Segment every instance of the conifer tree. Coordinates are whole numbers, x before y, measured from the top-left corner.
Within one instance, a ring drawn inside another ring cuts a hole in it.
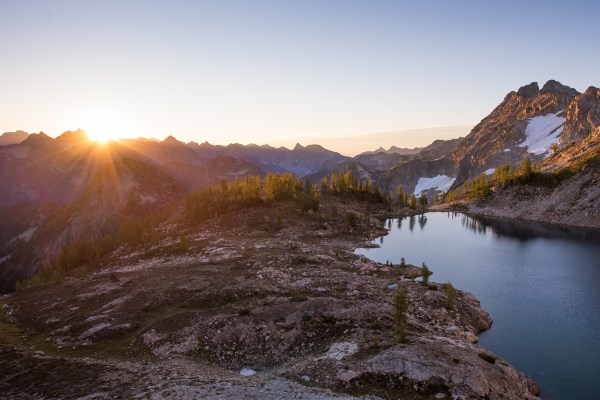
[[[523,160],[523,161],[521,165],[521,172],[522,176],[526,179],[530,178],[530,177],[532,173],[532,168],[531,161],[528,157]]]
[[[324,176],[321,181],[321,191],[323,194],[327,192],[329,188],[328,183],[327,177]]]
[[[428,203],[427,198],[424,192],[422,192],[420,197],[419,200],[419,201],[421,208],[426,208]]]
[[[449,282],[444,285],[444,290],[446,297],[446,308],[449,310],[453,309],[456,301],[457,292],[451,282]]]
[[[396,325],[397,337],[398,343],[406,343],[406,315],[408,308],[406,291],[402,286],[398,286],[395,293],[394,300],[394,314]]]
[[[397,206],[402,208],[406,205],[404,203],[403,205],[404,195],[404,190],[402,185],[399,185],[397,189]]]
[[[409,202],[409,207],[414,210],[416,209],[417,205],[417,201],[415,196],[414,193],[411,193],[410,199]]]

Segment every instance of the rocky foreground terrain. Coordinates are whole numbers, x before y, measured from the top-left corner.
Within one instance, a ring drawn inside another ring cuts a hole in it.
[[[246,208],[193,226],[182,214],[159,227],[168,237],[155,245],[134,250],[122,246],[96,266],[79,269],[58,282],[39,285],[0,298],[0,392],[3,398],[183,398],[255,398],[348,399],[352,398],[415,399],[439,398],[535,399],[540,391],[532,380],[489,351],[477,345],[477,333],[490,327],[492,320],[472,294],[459,291],[451,308],[442,284],[414,281],[422,272],[415,266],[383,265],[360,258],[353,253],[355,248],[386,232],[377,218],[364,219],[364,205],[324,196],[319,213],[299,212],[292,203]],[[394,306],[394,283],[407,290],[407,343],[399,344]],[[355,226],[346,214],[354,212],[359,222]],[[373,215],[386,211],[373,209]]]

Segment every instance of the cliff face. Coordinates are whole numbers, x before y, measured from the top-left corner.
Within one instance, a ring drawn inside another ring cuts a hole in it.
[[[515,164],[527,157],[536,160],[542,160],[549,153],[549,140],[543,141],[550,135],[554,135],[566,143],[568,139],[561,137],[562,127],[565,122],[565,111],[580,94],[575,90],[551,80],[540,90],[535,82],[521,88],[516,92],[510,92],[494,110],[475,127],[450,157],[457,165],[456,185],[485,171],[505,163]]]
[[[541,165],[542,171],[555,173],[557,184],[547,186],[533,185],[517,185],[498,190],[486,198],[468,205],[469,212],[498,216],[537,220],[580,226],[600,228],[600,128],[596,127],[591,133],[582,139],[571,143],[546,159]]]
[[[573,100],[567,109],[565,127],[563,134],[561,136],[561,145],[563,146],[576,141],[584,139],[600,126],[600,89],[590,86],[587,90]]]
[[[504,164],[519,165],[526,157],[540,164],[545,171],[567,168],[578,160],[594,156],[597,146],[600,121],[600,90],[592,86],[582,93],[551,79],[540,90],[536,81],[507,94],[502,102],[471,131],[449,155],[436,160],[412,160],[393,167],[381,175],[379,183],[393,187],[401,183],[406,191],[417,191],[426,186],[431,194],[436,188],[422,184],[441,177],[445,177],[453,182],[452,188],[459,186],[466,180],[471,179],[483,174],[491,174],[498,167]]]

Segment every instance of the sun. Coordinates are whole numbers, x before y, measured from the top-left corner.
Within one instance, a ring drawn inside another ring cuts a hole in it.
[[[97,130],[97,132],[94,128],[94,130],[86,130],[86,132],[90,140],[100,143],[106,143],[110,141],[116,140],[119,136],[114,134],[110,132],[107,132],[103,130]]]
[[[90,140],[100,143],[106,143],[126,136],[126,133],[129,127],[125,119],[113,109],[105,107],[95,107],[82,112],[78,117],[78,126],[85,130]]]

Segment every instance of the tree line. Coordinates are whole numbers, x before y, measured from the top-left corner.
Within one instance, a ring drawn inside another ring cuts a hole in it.
[[[436,195],[435,202],[439,204],[443,203],[454,204],[462,200],[469,201],[484,198],[493,192],[499,189],[503,189],[513,185],[528,184],[532,184],[546,186],[554,185],[557,181],[556,176],[552,173],[543,173],[539,164],[532,162],[529,158],[525,158],[519,165],[513,166],[508,164],[504,164],[494,170],[491,175],[486,175],[482,174],[475,178],[466,181],[460,186],[449,192]]]

